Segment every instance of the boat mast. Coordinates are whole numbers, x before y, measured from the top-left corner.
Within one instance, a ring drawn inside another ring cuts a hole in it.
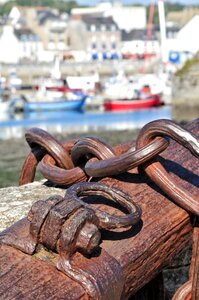
[[[147,25],[146,39],[145,44],[144,59],[144,63],[142,69],[141,67],[141,72],[143,72],[144,73],[146,69],[146,64],[148,56],[147,46],[147,42],[151,39],[151,36],[153,24],[153,20],[155,8],[155,0],[151,0],[151,3],[149,9],[149,13]]]
[[[159,18],[160,30],[160,34],[161,52],[161,56],[163,68],[165,68],[168,61],[168,55],[166,46],[166,30],[165,13],[164,4],[164,0],[158,0],[158,8]]]

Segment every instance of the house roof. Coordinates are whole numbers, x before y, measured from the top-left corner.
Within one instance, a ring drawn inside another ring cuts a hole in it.
[[[112,17],[102,17],[96,16],[98,17],[87,15],[83,15],[81,19],[86,25],[88,30],[90,30],[91,26],[94,25],[95,25],[97,31],[101,31],[102,26],[106,26],[106,30],[112,30],[112,28],[115,28],[115,30],[118,30],[118,26],[117,25],[114,21]]]
[[[35,34],[31,29],[27,28],[21,28],[19,29],[15,29],[14,32],[17,38],[22,41],[38,41],[39,39],[38,35]]]
[[[124,30],[121,31],[121,35],[122,41],[126,41],[139,40],[146,40],[147,34],[147,30],[145,29],[135,29],[128,32],[127,32]],[[155,30],[151,32],[151,38],[149,39],[153,40],[156,40],[157,38],[157,34]]]
[[[60,20],[60,18],[59,14],[52,12],[54,11],[44,9],[42,10],[43,9],[37,11],[37,19],[39,24],[42,25],[48,20]]]

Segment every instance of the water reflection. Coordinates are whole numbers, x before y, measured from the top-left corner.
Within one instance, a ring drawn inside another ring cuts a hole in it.
[[[162,118],[171,119],[171,106],[163,106],[161,107],[129,112],[103,112],[87,111],[83,112],[75,111],[37,112],[33,112],[22,114],[7,115],[5,118],[0,121],[0,139],[6,139],[14,137],[22,137],[26,128],[34,127],[39,127],[52,133],[61,133],[65,131],[72,132],[85,132],[91,130],[119,130],[140,128],[147,123],[153,120]]]

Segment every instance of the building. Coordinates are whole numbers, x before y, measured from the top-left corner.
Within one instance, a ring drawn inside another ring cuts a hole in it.
[[[22,61],[32,62],[39,61],[40,59],[40,53],[43,52],[43,45],[38,36],[29,29],[27,28],[24,28],[20,29],[15,29],[14,32],[16,36],[19,41],[19,60]]]
[[[20,29],[16,29],[11,25],[4,25],[2,31],[0,38],[0,62],[4,63],[8,63],[15,64],[21,62],[30,62],[41,61],[44,51],[42,43],[37,35],[27,28]]]
[[[86,26],[87,31],[86,36],[86,49],[87,51],[93,59],[99,59],[103,60],[110,59],[119,58],[121,50],[121,33],[117,25],[114,21],[112,17],[93,17],[84,15],[82,18],[82,20]]]
[[[157,34],[154,31],[149,39],[147,39],[147,33],[146,29],[141,29],[139,30],[133,30],[129,32],[127,32],[123,30],[122,33],[122,48],[121,50],[124,57],[130,55],[133,57],[138,57],[142,58],[147,55],[151,56],[155,55],[159,55],[160,51],[160,45]]]
[[[167,24],[170,24],[176,27],[176,26],[180,28],[181,28],[187,24],[193,17],[199,14],[199,8],[197,7],[187,7],[181,11],[171,12],[168,13],[166,18]]]
[[[0,55],[0,62],[2,63],[15,64],[19,62],[20,58],[20,44],[19,40],[16,35],[15,35],[13,26],[9,25],[5,25],[2,29],[2,33],[0,37],[0,50],[1,48]]]
[[[72,16],[79,16],[80,18],[86,15],[89,16],[89,15],[95,17],[112,17],[113,21],[115,22],[117,26],[120,30],[124,30],[128,32],[134,29],[142,29],[146,28],[147,19],[146,14],[146,7],[142,6],[139,6],[125,7],[120,4],[121,3],[113,5],[112,4],[108,2],[109,3],[102,3],[96,6],[97,7],[81,8],[74,8],[71,12]]]
[[[173,36],[172,34],[167,35],[166,46],[166,50],[168,54],[168,60],[173,64],[178,65],[182,65],[188,59],[192,58],[199,50],[199,42],[197,38],[197,29],[199,26],[199,14],[195,16],[190,20],[181,28],[178,31],[173,28],[174,32]]]
[[[199,28],[199,14],[195,16],[186,24],[186,25],[181,28],[177,35],[177,41],[182,51],[187,51],[196,54],[197,51],[199,51],[199,41],[197,38],[197,28]]]
[[[38,38],[42,44],[42,50],[40,46],[40,48],[38,57],[40,61],[53,61],[54,57],[58,54],[62,55],[67,48],[67,37],[66,33],[68,21],[68,15],[64,13],[62,15],[56,10],[44,7],[13,7],[9,15],[10,21],[14,28],[18,30],[23,30],[27,28],[35,34]]]

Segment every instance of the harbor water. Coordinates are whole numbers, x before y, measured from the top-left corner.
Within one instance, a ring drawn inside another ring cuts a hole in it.
[[[12,138],[22,138],[26,129],[32,127],[39,127],[51,133],[62,133],[67,132],[73,133],[77,132],[84,133],[91,131],[125,130],[141,128],[147,123],[156,119],[171,119],[171,106],[161,106],[161,107],[124,112],[115,112],[93,111],[61,111],[45,112],[41,111],[25,113],[9,114],[0,115],[0,139],[4,140]]]

